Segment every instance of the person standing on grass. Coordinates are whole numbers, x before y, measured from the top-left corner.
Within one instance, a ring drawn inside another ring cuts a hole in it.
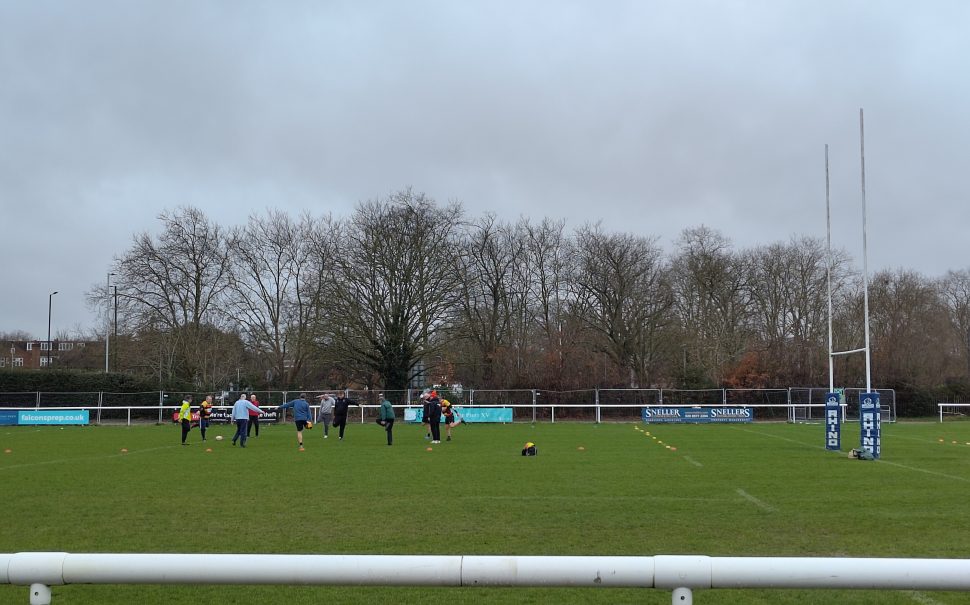
[[[427,419],[429,423],[429,427],[431,432],[431,443],[436,444],[440,444],[440,424],[442,408],[441,401],[437,396],[437,392],[433,390],[427,400],[425,407],[427,411]]]
[[[426,431],[425,441],[426,440],[430,441],[432,437],[430,426],[430,419],[429,400],[431,396],[430,390],[422,393],[419,397],[422,401],[422,423]]]
[[[442,399],[441,402],[442,413],[446,429],[446,441],[452,441],[452,436],[451,431],[454,426],[457,426],[458,422],[456,422],[456,413],[453,404],[446,399]]]
[[[303,438],[303,431],[311,420],[311,412],[310,407],[306,399],[306,393],[301,393],[299,398],[286,403],[279,407],[280,410],[293,409],[298,441],[298,447],[300,451],[304,451]]]
[[[261,413],[261,409],[253,405],[246,397],[246,393],[241,393],[239,398],[233,406],[232,413],[232,419],[236,426],[236,432],[232,439],[232,445],[236,445],[237,440],[239,439],[241,447],[245,448],[248,437],[247,431],[249,420],[249,411],[254,410]]]
[[[379,423],[385,428],[387,439],[387,445],[391,446],[393,441],[392,432],[393,426],[395,419],[395,415],[392,403],[385,398],[384,393],[379,393],[380,405],[380,410]]]
[[[251,410],[249,412],[249,424],[247,428],[247,437],[250,437],[255,425],[255,436],[259,437],[259,420],[260,414]],[[250,397],[250,401],[253,405],[258,407],[259,405],[256,394],[254,392]]]
[[[321,403],[317,414],[317,424],[323,427],[323,438],[327,439],[331,422],[333,421],[333,412],[335,401],[332,395],[329,393],[317,396]]]
[[[339,439],[343,441],[345,429],[347,422],[348,409],[350,405],[358,405],[358,403],[353,401],[346,397],[346,393],[335,399],[334,410],[334,415],[333,426],[339,428]]]
[[[199,407],[199,415],[200,417],[199,424],[202,440],[204,443],[206,440],[206,434],[210,421],[210,417],[212,413],[213,401],[213,395],[209,394],[201,403]]]
[[[191,428],[191,404],[194,397],[190,394],[185,396],[182,402],[178,418],[181,426],[181,446],[189,445],[186,440]]]

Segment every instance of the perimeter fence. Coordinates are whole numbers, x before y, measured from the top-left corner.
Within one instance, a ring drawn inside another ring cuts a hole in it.
[[[511,422],[633,422],[642,418],[644,409],[679,407],[752,408],[755,421],[798,422],[822,422],[827,389],[823,387],[794,387],[777,389],[593,389],[562,391],[535,389],[465,389],[444,387],[438,393],[460,408],[499,408],[511,411]],[[91,424],[169,423],[188,393],[157,391],[126,393],[98,392],[39,392],[0,392],[0,411],[52,409],[88,410]],[[271,412],[265,420],[277,420],[276,407],[305,393],[312,405],[318,402],[317,396],[325,393],[345,395],[356,404],[350,417],[361,422],[371,422],[377,418],[380,392],[399,410],[420,410],[420,390],[345,390],[335,391],[320,390],[292,391],[253,391],[246,394],[256,395],[259,405]],[[864,389],[846,389],[842,415],[844,421],[857,421],[859,416],[859,395]],[[879,389],[883,421],[896,421],[896,395],[894,389]],[[240,393],[223,392],[214,394],[216,411],[226,411],[238,397]],[[194,407],[211,393],[192,393]]]

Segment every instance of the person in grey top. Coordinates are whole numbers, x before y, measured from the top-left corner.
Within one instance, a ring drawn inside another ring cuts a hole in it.
[[[246,399],[246,393],[241,393],[240,398],[234,405],[232,409],[232,419],[238,428],[232,440],[232,445],[236,445],[237,440],[239,439],[241,447],[245,448],[247,440],[247,427],[249,420],[249,411],[251,410],[262,414],[262,410]]]
[[[317,396],[320,401],[320,405],[317,414],[316,421],[318,425],[323,427],[323,439],[328,438],[328,433],[333,417],[333,407],[336,401],[330,393]]]

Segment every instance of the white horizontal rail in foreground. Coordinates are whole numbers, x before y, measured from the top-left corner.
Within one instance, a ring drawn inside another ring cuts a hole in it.
[[[78,554],[59,552],[24,552],[0,555],[0,584],[31,585],[31,603],[50,603],[50,586],[68,584],[235,584],[419,586],[632,587],[675,590],[675,602],[691,603],[690,589],[760,588],[930,590],[970,591],[970,559],[832,558],[778,557],[713,557],[698,555],[620,556],[483,556],[461,555],[296,555],[262,554]]]

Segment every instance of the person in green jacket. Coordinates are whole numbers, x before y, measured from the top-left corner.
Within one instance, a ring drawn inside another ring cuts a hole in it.
[[[385,398],[384,393],[380,393],[379,397],[381,401],[380,406],[379,424],[383,426],[387,435],[387,445],[392,446],[392,430],[395,418],[395,413],[391,402]]]

